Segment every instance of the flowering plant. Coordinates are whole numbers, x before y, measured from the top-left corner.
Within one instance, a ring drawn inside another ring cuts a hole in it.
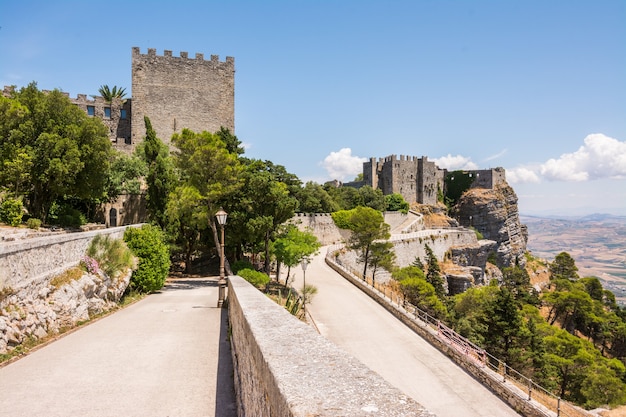
[[[100,270],[100,268],[97,260],[94,259],[89,256],[83,256],[81,259],[81,265],[85,268],[88,273],[93,274],[98,274]]]

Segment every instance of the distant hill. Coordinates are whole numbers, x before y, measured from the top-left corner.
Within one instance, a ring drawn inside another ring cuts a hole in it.
[[[605,288],[613,291],[620,304],[626,304],[626,216],[618,216],[607,214],[592,214],[578,217],[565,217],[549,216],[541,217],[520,215],[520,221],[528,227],[529,237],[527,246],[533,255],[547,260],[551,262],[559,252],[568,252],[575,260],[581,276],[596,276],[601,280]]]

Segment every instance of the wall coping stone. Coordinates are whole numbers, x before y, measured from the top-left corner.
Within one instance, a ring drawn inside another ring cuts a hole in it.
[[[260,417],[267,416],[415,416],[435,416],[418,403],[388,383],[379,375],[317,333],[313,328],[294,317],[242,278],[232,275],[229,279],[229,316],[232,333],[231,340],[239,415]]]

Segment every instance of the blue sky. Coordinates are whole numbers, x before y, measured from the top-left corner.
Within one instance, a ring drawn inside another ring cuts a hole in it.
[[[42,89],[58,88],[70,94],[96,94],[100,84],[124,86],[131,95],[131,47],[155,48],[160,56],[167,48],[176,56],[181,52],[235,57],[235,134],[247,146],[246,155],[279,163],[304,181],[351,180],[360,170],[363,159],[393,154],[427,156],[446,169],[503,167],[518,196],[522,214],[582,214],[602,212],[626,215],[626,2],[622,0],[560,0],[436,1],[432,0],[346,1],[302,0],[280,1],[102,1],[18,1],[0,3],[0,85],[24,86],[35,80]]]

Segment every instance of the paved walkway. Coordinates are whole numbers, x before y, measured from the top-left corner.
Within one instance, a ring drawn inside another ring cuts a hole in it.
[[[307,309],[321,334],[350,353],[393,385],[417,401],[439,417],[498,417],[519,416],[516,412],[435,348],[403,324],[378,304],[326,265],[324,259],[326,248],[322,248],[320,253],[306,269],[306,285],[314,285],[318,290]],[[291,270],[296,273],[295,287],[301,289],[303,273],[299,267]]]
[[[217,309],[217,279],[182,279],[167,285],[162,292],[151,295],[139,302],[70,334],[0,369],[0,416],[23,417],[79,416],[84,417],[150,416],[159,417],[234,417],[236,413],[232,377],[233,373],[227,331],[227,309]]]

